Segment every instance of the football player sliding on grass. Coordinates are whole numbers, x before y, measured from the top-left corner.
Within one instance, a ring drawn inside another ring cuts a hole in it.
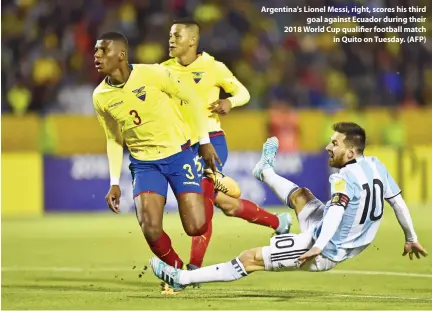
[[[181,290],[191,283],[220,282],[234,281],[242,278],[255,271],[282,271],[287,270],[326,271],[332,269],[339,263],[360,254],[374,239],[383,215],[384,199],[390,204],[405,235],[403,255],[409,254],[409,258],[427,256],[427,252],[418,241],[407,205],[402,197],[400,189],[385,167],[377,158],[363,155],[366,141],[365,131],[358,124],[347,122],[333,124],[334,132],[326,149],[329,155],[329,166],[340,169],[338,173],[332,174],[329,179],[331,186],[331,199],[325,204],[320,201],[309,191],[276,174],[273,169],[275,157],[278,147],[278,140],[274,136],[264,143],[262,157],[253,170],[254,176],[268,185],[278,196],[284,204],[295,210],[300,227],[301,234],[284,234],[272,237],[268,246],[254,248],[244,251],[236,258],[228,262],[205,267],[192,271],[183,271],[171,266],[156,258],[152,258],[150,262],[155,275],[169,284],[175,289]]]

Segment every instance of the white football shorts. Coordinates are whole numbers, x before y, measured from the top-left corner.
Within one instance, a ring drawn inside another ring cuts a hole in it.
[[[309,261],[299,268],[297,265],[298,258],[312,247],[314,243],[313,236],[313,231],[316,225],[318,225],[322,219],[325,205],[319,199],[314,199],[306,204],[298,216],[301,232],[300,234],[286,234],[274,236],[270,240],[270,246],[263,247],[262,252],[265,266],[265,270],[270,271],[289,270],[293,270],[297,269],[309,271],[324,271],[332,269],[338,263],[320,255]]]

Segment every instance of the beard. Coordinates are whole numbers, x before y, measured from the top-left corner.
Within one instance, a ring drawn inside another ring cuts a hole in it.
[[[343,167],[344,163],[343,159],[343,155],[337,156],[333,154],[331,155],[328,161],[329,166],[334,168],[338,168],[339,169]]]

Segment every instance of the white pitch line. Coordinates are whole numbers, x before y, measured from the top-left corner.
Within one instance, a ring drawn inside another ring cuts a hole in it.
[[[375,271],[355,270],[338,270],[337,269],[333,270],[327,271],[327,273],[342,274],[347,274],[368,275],[383,275],[394,276],[411,277],[432,278],[432,274],[422,273],[409,273],[401,272],[381,271]]]
[[[5,266],[7,267],[2,267],[2,271],[7,272],[111,272],[109,271],[118,272],[131,272],[142,271],[137,266],[134,270],[131,266],[130,268],[124,267],[67,267],[35,266]],[[407,273],[403,272],[381,271],[352,270],[340,270],[334,269],[324,273],[341,274],[366,275],[386,275],[390,276],[413,277],[428,278],[432,278],[432,274],[424,273]]]
[[[354,298],[375,299],[387,299],[402,300],[406,300],[427,301],[432,301],[432,298],[424,297],[426,298],[418,297],[403,297],[395,296],[373,295],[366,295],[358,294],[360,295],[352,294],[340,294],[332,293],[328,296],[338,298]],[[246,294],[250,293],[250,292],[242,290],[233,290],[235,291],[230,291],[230,293],[242,294]],[[250,297],[247,299],[253,299],[255,298],[260,299],[260,297]],[[329,294],[327,293],[323,293],[327,295]],[[315,296],[311,296],[312,299]]]
[[[333,297],[350,298],[365,298],[369,299],[373,298],[378,299],[387,299],[406,300],[415,300],[420,301],[418,300],[427,301],[432,301],[432,298],[426,298],[428,297],[423,298],[417,297],[404,297],[392,296],[372,295],[363,295],[345,294],[334,294],[330,295]]]
[[[2,267],[2,272],[111,272],[135,272],[143,270],[123,267],[106,267],[102,268],[90,267],[46,267],[38,266],[40,267],[32,266],[34,267],[26,266],[10,266],[8,267]],[[372,271],[350,270],[331,270],[326,273],[341,274],[366,275],[386,275],[391,276],[414,277],[421,277],[432,278],[432,274],[408,273],[384,271]],[[338,294],[332,294],[332,297],[348,298],[382,299],[408,300],[419,301],[432,301],[432,298],[408,297],[373,295]],[[237,293],[249,293],[246,291],[231,291]]]
[[[106,267],[102,268],[90,267],[39,267],[11,266],[9,267],[2,267],[2,272],[60,272],[107,272],[111,271],[116,272],[139,271],[139,269],[132,269],[132,267],[128,268],[122,267]]]

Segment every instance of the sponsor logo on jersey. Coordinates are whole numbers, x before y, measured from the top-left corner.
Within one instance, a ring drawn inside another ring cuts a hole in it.
[[[199,83],[203,76],[204,72],[192,72],[194,81],[196,82],[194,83]]]
[[[133,92],[136,96],[138,98],[143,101],[145,101],[146,97],[146,95],[145,86],[141,87],[135,90],[133,90]]]
[[[201,185],[195,182],[183,182],[183,185],[193,185],[201,187],[199,186]]]
[[[111,109],[121,104],[123,104],[123,101],[118,101],[120,102],[117,102],[113,104],[108,105],[108,109]]]

